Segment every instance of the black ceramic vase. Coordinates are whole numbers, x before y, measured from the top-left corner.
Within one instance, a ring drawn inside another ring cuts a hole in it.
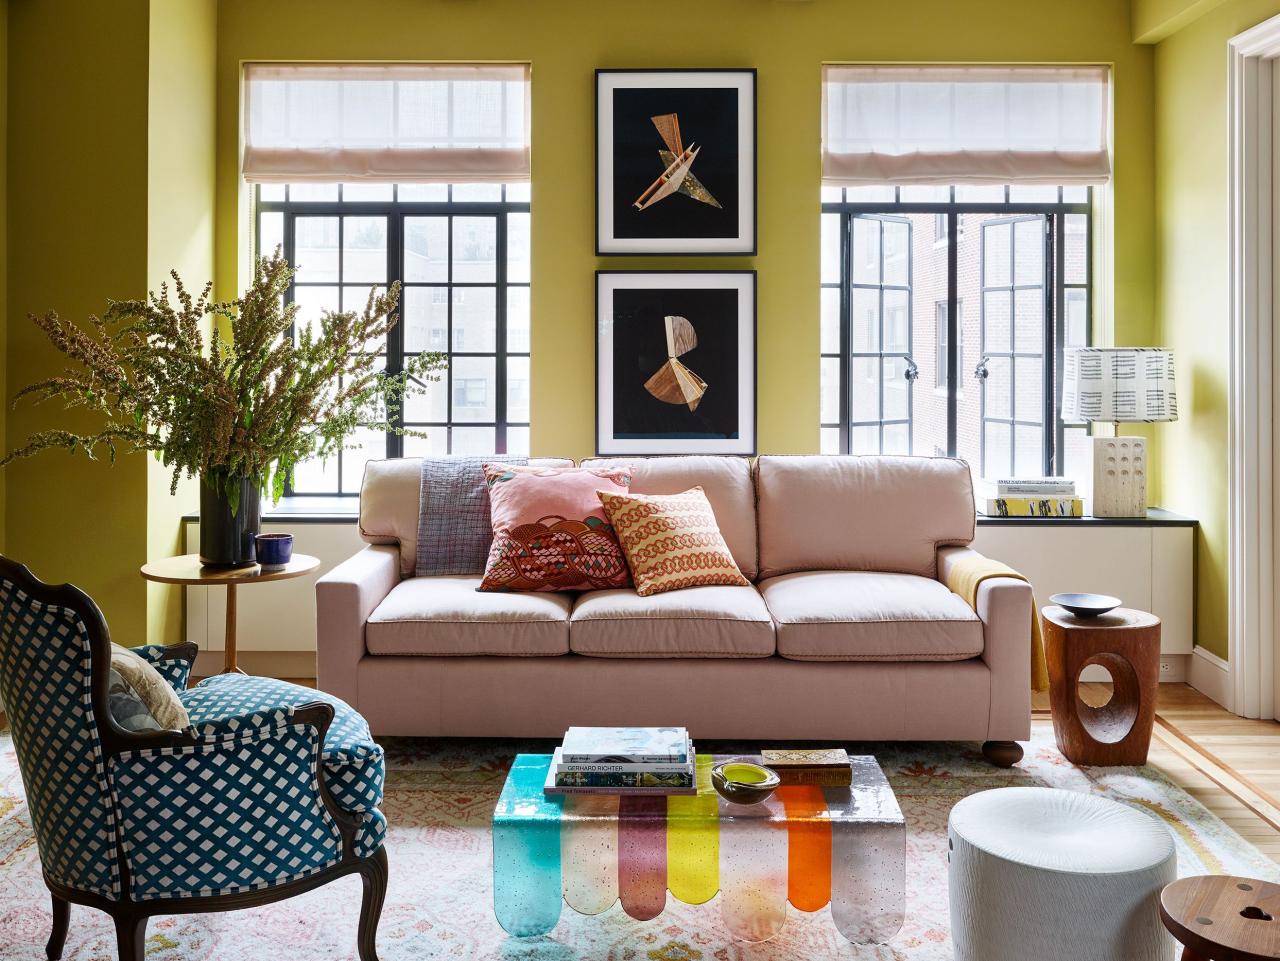
[[[203,565],[222,567],[238,567],[255,564],[255,538],[260,530],[260,486],[257,478],[233,478],[232,483],[238,492],[238,502],[234,507],[224,475],[208,474],[201,477],[200,527],[200,559]]]

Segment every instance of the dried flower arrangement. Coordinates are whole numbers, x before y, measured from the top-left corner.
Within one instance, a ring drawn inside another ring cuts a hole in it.
[[[446,359],[436,352],[406,359],[403,371],[389,374],[380,369],[376,347],[397,322],[398,283],[382,294],[372,291],[363,312],[324,313],[315,329],[303,326],[291,337],[298,305],[283,302],[295,270],[277,252],[256,262],[254,280],[242,297],[228,303],[210,302],[211,284],[194,300],[175,271],[172,292],[167,284],[141,300],[111,301],[103,317],[91,317],[87,329],[51,313],[30,318],[71,363],[62,373],[24,387],[14,399],[61,400],[66,408],[84,408],[104,415],[106,426],[91,435],[51,429],[31,435],[26,445],[7,454],[0,465],[50,449],[81,451],[93,459],[104,449],[114,462],[118,447],[151,452],[173,472],[172,490],[184,473],[223,488],[234,515],[242,480],[250,479],[277,500],[288,476],[299,461],[336,454],[357,426],[414,434],[395,425],[396,414],[412,381],[436,381]],[[214,321],[207,345],[202,330],[208,317]],[[229,322],[230,339],[220,334],[219,319]]]

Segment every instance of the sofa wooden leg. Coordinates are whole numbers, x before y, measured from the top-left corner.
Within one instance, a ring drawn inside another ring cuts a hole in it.
[[[118,961],[144,961],[147,920],[147,916],[119,915],[114,917],[117,940]]]
[[[359,921],[358,938],[358,949],[360,961],[378,961],[376,949],[376,939],[377,929],[385,897],[388,878],[388,865],[385,847],[378,849],[376,854],[365,862],[360,871],[363,883],[363,897]]]
[[[982,752],[987,761],[996,767],[1009,768],[1022,759],[1024,754],[1022,747],[1015,741],[985,741],[982,746]]]
[[[68,932],[70,907],[69,902],[55,895],[51,895],[52,901],[52,924],[50,936],[46,948],[47,958],[51,961],[60,961]]]

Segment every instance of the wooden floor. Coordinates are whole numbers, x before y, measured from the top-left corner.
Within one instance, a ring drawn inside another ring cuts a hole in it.
[[[1231,714],[1202,694],[1185,684],[1161,684],[1155,735],[1149,761],[1275,861],[1280,862],[1280,722],[1243,719]],[[1083,684],[1082,698],[1091,703],[1103,703],[1110,695],[1110,685]],[[1034,707],[1047,718],[1048,696],[1036,694]]]

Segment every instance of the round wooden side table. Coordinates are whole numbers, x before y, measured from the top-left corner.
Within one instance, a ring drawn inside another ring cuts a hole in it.
[[[1165,927],[1184,947],[1181,961],[1273,961],[1280,956],[1280,885],[1248,878],[1225,876],[1196,876],[1177,880],[1164,888],[1160,898],[1160,911]]]
[[[239,671],[236,661],[236,631],[237,603],[236,592],[239,585],[259,583],[298,577],[315,570],[321,564],[317,557],[295,553],[284,568],[264,571],[259,565],[232,568],[210,567],[201,564],[198,554],[188,554],[166,558],[145,564],[141,568],[141,574],[147,580],[163,583],[196,586],[226,586],[226,599],[224,673]]]
[[[1053,725],[1058,748],[1067,759],[1081,765],[1140,765],[1146,763],[1154,720],[1160,668],[1160,619],[1150,613],[1121,608],[1097,617],[1078,617],[1057,606],[1048,606],[1042,611]],[[1106,704],[1096,708],[1084,702],[1079,695],[1080,674],[1086,666],[1095,664],[1105,667],[1113,678],[1113,694]]]

